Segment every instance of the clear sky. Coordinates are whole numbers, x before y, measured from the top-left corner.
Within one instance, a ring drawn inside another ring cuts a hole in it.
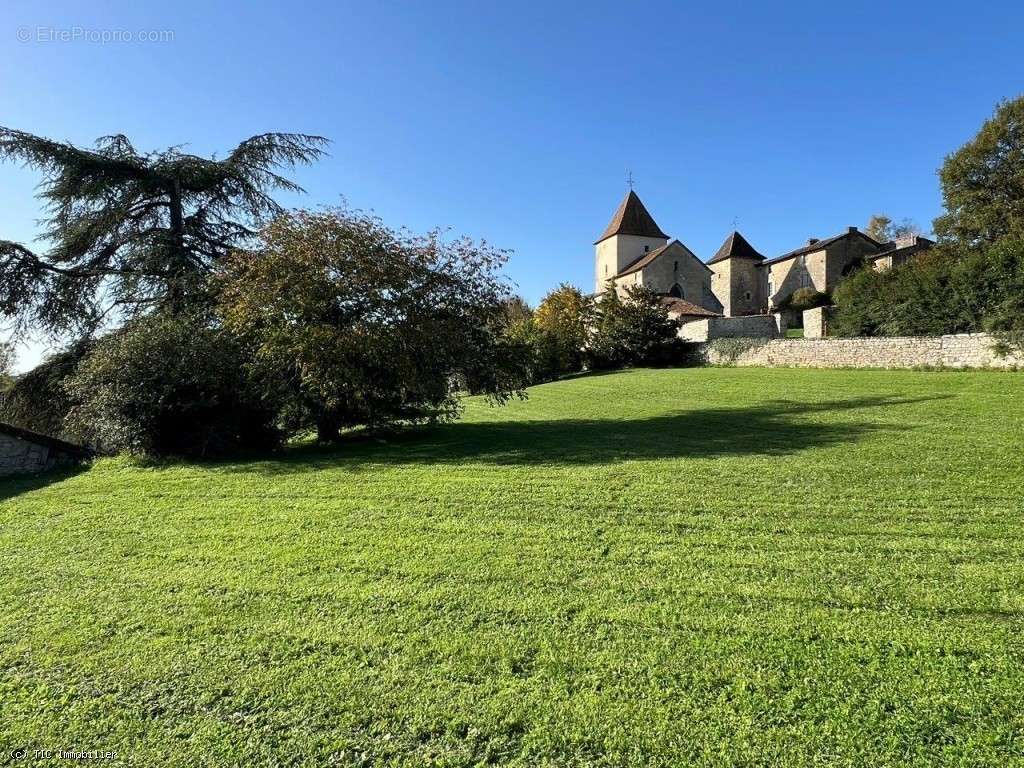
[[[941,203],[936,172],[944,156],[970,138],[999,101],[1024,92],[1024,4],[1018,2],[678,3],[321,2],[66,2],[6,0],[0,19],[0,124],[84,145],[107,133],[125,133],[142,150],[184,143],[195,153],[224,153],[248,135],[269,131],[317,132],[333,140],[328,159],[295,175],[308,194],[280,199],[287,205],[315,206],[340,201],[375,211],[389,223],[423,230],[440,224],[513,250],[507,271],[531,304],[562,280],[592,288],[594,241],[625,193],[625,171],[631,168],[638,192],[661,227],[707,260],[738,220],[739,231],[768,256],[864,222],[876,210],[914,219],[927,230]],[[0,238],[29,242],[41,211],[32,193],[39,176],[8,164],[0,167]],[[46,344],[23,347],[21,368],[35,363]]]

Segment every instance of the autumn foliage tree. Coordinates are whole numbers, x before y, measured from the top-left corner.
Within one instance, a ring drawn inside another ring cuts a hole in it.
[[[563,283],[544,297],[534,314],[534,322],[539,335],[538,343],[541,347],[541,352],[551,376],[555,376],[578,371],[583,367],[583,349],[586,344],[592,319],[592,301],[577,288],[567,283]]]

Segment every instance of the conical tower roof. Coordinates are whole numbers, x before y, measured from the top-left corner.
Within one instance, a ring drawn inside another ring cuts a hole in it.
[[[733,231],[726,239],[713,257],[706,263],[711,264],[730,258],[745,258],[759,261],[763,261],[765,257],[754,249],[749,243],[738,231]]]
[[[615,235],[632,235],[656,238],[668,239],[668,235],[662,232],[635,192],[631,189],[618,208],[604,232],[595,244]]]

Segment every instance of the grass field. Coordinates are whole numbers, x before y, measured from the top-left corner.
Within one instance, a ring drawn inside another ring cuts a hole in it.
[[[498,410],[472,401],[462,422],[326,453],[300,448],[274,461],[147,467],[108,459],[77,475],[0,481],[0,748],[110,749],[129,765],[706,765],[1005,765],[1024,762],[1024,374],[992,373],[692,369],[626,372],[557,382],[531,390],[529,399]]]

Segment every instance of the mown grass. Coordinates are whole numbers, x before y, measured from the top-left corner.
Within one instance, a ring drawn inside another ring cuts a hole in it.
[[[1024,761],[1024,515],[1024,374],[771,370],[721,368],[630,372],[579,378],[534,388],[529,399],[498,410],[474,400],[460,423],[329,451],[297,450],[267,462],[149,467],[108,459],[77,475],[0,483],[0,747],[113,749],[130,765],[779,765],[1007,765]]]

